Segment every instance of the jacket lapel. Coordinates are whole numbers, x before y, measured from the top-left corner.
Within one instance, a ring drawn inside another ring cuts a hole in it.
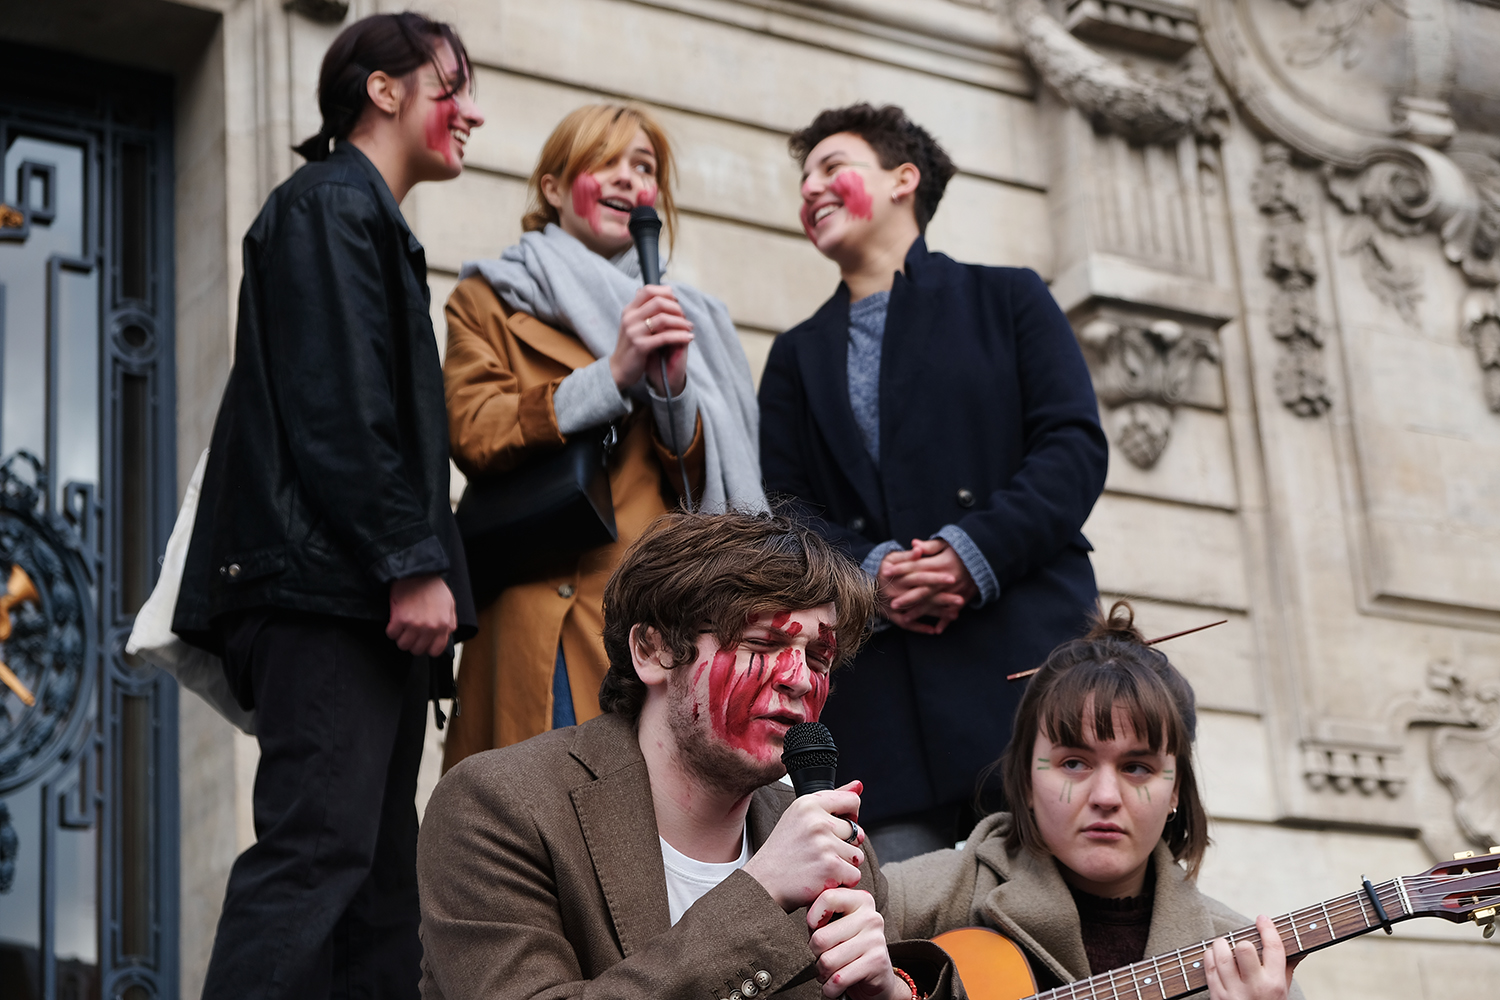
[[[573,370],[583,368],[596,360],[578,337],[550,326],[528,314],[511,310],[501,302],[506,318],[506,325],[514,336],[542,354]]]
[[[1002,838],[993,838],[981,846],[980,859],[999,873],[1004,880],[985,898],[982,909],[990,926],[1001,928],[1066,982],[1088,977],[1090,968],[1081,935],[1078,914],[1069,891],[1051,858],[1039,858],[1024,850],[1014,858],[1006,856]]]
[[[1155,886],[1150,930],[1145,950],[1146,958],[1176,950],[1178,946],[1172,943],[1186,938],[1206,941],[1216,936],[1212,917],[1203,902],[1203,897],[1188,883],[1186,873],[1172,858],[1170,848],[1162,841],[1154,849]]]
[[[594,774],[596,779],[573,790],[571,796],[623,955],[629,957],[653,938],[670,929],[670,913],[666,892],[666,881],[645,761],[640,753],[633,724],[617,718],[615,724],[581,727],[572,755]],[[611,761],[610,770],[599,772],[599,762]]]
[[[876,467],[866,451],[854,417],[848,391],[847,359],[849,314],[849,293],[846,285],[841,284],[836,292],[812,318],[797,353],[804,386],[814,390],[807,393],[809,408],[839,462],[840,468],[860,495],[868,510],[884,516],[885,510]]]
[[[932,398],[933,390],[946,382],[940,366],[949,359],[941,357],[941,338],[937,335],[942,324],[942,302],[939,290],[931,281],[936,276],[928,263],[929,254],[923,239],[918,238],[907,254],[905,273],[896,273],[889,301],[885,336],[882,342],[880,381],[880,435],[882,468],[886,463],[886,457],[898,443],[901,418]]]

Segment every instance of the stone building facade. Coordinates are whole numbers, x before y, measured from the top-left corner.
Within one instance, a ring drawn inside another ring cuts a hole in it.
[[[1112,451],[1107,489],[1086,526],[1102,591],[1136,600],[1147,633],[1161,634],[1224,618],[1228,624],[1171,643],[1201,700],[1200,757],[1215,841],[1201,880],[1205,890],[1246,912],[1282,913],[1500,842],[1500,58],[1500,2],[1481,0],[424,0],[414,5],[458,25],[473,57],[486,126],[474,134],[461,180],[416,188],[403,209],[428,251],[436,323],[463,260],[494,254],[519,236],[526,182],[544,137],[568,109],[596,99],[632,99],[657,109],[678,148],[682,215],[671,273],[726,300],[757,373],[775,335],[811,313],[833,290],[838,272],[804,240],[786,136],[823,108],[861,100],[898,103],[939,138],[960,168],[929,230],[929,244],[961,260],[1032,267],[1049,281],[1089,358]],[[347,19],[403,5],[380,0],[0,0],[0,39],[148,69],[174,81],[175,476],[183,485],[208,437],[230,358],[241,238],[268,192],[300,163],[289,146],[317,130],[315,80],[323,49]],[[158,996],[197,996],[230,861],[252,835],[247,808],[256,750],[194,697],[177,707],[179,874],[176,925],[181,980],[162,974]],[[1312,955],[1297,974],[1313,1000],[1491,996],[1500,980],[1500,948],[1471,924],[1422,919]],[[421,801],[437,776],[434,732]]]

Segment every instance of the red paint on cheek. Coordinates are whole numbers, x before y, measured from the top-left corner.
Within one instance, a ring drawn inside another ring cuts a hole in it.
[[[451,97],[435,104],[429,113],[425,126],[425,141],[428,148],[441,154],[450,166],[456,164],[460,158],[455,149],[456,142],[449,130],[462,124],[456,100]]]
[[[856,218],[867,220],[872,218],[873,202],[866,189],[862,176],[853,169],[845,169],[837,174],[830,186],[830,190],[841,198],[847,211]]]
[[[636,203],[636,207],[654,207],[657,201],[659,191],[657,187],[652,186],[644,189],[637,194]]]
[[[573,212],[584,219],[592,230],[597,233],[600,228],[600,213],[599,200],[601,193],[601,187],[598,181],[591,173],[581,173],[573,183],[571,192]]]
[[[762,685],[756,674],[765,674],[764,656],[752,657],[751,670],[736,671],[736,651],[722,650],[715,654],[710,671],[710,701],[711,719],[715,732],[730,745],[757,756],[757,749],[747,736],[753,709]]]

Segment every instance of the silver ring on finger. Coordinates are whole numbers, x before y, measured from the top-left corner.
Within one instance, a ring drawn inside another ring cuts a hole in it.
[[[851,827],[851,831],[849,835],[845,840],[846,843],[857,846],[861,834],[861,830],[857,823],[851,819],[847,819]]]
[[[644,321],[644,323],[649,334],[654,334],[651,317],[647,317]]]

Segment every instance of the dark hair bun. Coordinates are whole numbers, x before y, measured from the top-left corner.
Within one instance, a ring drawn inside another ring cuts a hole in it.
[[[1128,601],[1118,600],[1112,605],[1106,615],[1095,614],[1092,618],[1090,630],[1084,637],[1085,641],[1113,640],[1132,643],[1143,646],[1148,645],[1147,641],[1134,622],[1134,610]]]

